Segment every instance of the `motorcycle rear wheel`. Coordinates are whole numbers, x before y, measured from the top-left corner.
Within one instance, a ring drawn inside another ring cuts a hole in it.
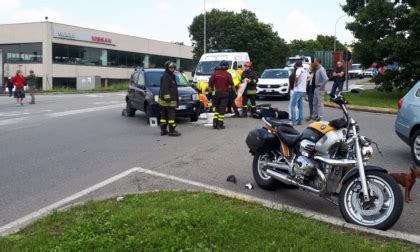
[[[339,208],[345,220],[350,223],[371,228],[382,230],[386,230],[392,227],[399,219],[403,209],[403,195],[398,185],[393,178],[388,175],[387,173],[375,171],[366,171],[366,178],[368,185],[368,189],[370,193],[371,202],[367,203],[363,199],[363,193],[361,187],[361,183],[358,174],[347,180],[340,192],[339,199]]]
[[[278,186],[280,182],[276,180],[267,174],[265,169],[262,164],[265,160],[270,161],[271,161],[271,155],[267,153],[268,154],[257,154],[254,156],[252,169],[253,167],[253,173],[254,179],[258,186],[266,190],[275,190]]]

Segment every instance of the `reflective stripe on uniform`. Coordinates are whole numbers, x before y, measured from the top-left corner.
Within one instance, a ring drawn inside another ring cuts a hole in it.
[[[175,124],[175,120],[169,120],[169,124]]]
[[[167,121],[162,119],[160,121],[161,124],[167,124]]]
[[[165,95],[162,97],[165,99],[170,99],[171,97],[171,95],[169,94]]]
[[[160,105],[164,107],[175,107],[177,106],[177,102],[175,101],[170,101],[169,104],[169,106],[166,101],[162,100],[159,100],[158,104],[159,102],[159,106]]]
[[[224,115],[219,115],[218,118],[219,121],[224,121]]]
[[[247,90],[247,94],[250,95],[254,95],[258,92],[255,90]]]

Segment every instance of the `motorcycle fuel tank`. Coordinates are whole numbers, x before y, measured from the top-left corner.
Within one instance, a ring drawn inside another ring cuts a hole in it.
[[[315,151],[321,155],[330,155],[334,148],[333,147],[337,145],[339,143],[344,139],[344,134],[342,130],[331,130],[323,136],[316,144],[315,147]]]
[[[331,131],[335,130],[337,129],[333,127],[328,123],[330,122],[322,121],[318,121],[320,122],[315,122],[310,124],[309,127],[323,134],[326,134]]]

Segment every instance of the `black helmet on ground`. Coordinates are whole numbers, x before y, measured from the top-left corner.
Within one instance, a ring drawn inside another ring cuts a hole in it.
[[[176,67],[176,64],[174,62],[170,61],[166,61],[164,65],[164,68],[167,69],[171,68],[172,66],[175,70]]]
[[[220,67],[224,69],[227,69],[229,66],[228,62],[224,60],[222,60],[220,64]]]

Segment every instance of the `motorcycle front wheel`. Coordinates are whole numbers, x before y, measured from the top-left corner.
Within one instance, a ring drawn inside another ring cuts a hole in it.
[[[345,183],[340,192],[339,199],[339,208],[345,220],[350,223],[371,228],[382,230],[386,230],[390,228],[398,221],[403,209],[403,195],[398,185],[393,178],[388,175],[387,173],[375,171],[366,171],[366,177],[370,198],[370,202],[365,202],[363,196],[362,185],[358,174],[348,179]]]

